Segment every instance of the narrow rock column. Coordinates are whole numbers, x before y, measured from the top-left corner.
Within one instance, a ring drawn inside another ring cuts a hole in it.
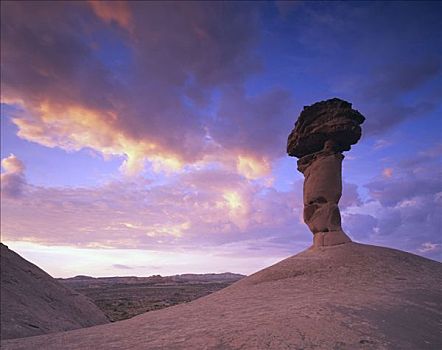
[[[336,98],[329,100],[316,103],[311,106],[304,107],[288,139],[287,149],[288,155],[298,157],[298,170],[303,173],[305,178],[303,190],[304,212],[304,220],[314,235],[313,243],[315,247],[336,245],[352,241],[341,228],[341,218],[338,203],[342,194],[342,169],[343,151],[348,151],[361,137],[361,125],[365,119],[358,111],[352,109],[352,104]]]

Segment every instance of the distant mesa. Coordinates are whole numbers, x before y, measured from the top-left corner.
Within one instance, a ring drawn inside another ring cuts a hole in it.
[[[1,243],[1,338],[6,339],[26,337],[48,333],[70,330],[102,324],[109,322],[103,312],[88,298],[62,285],[57,281],[38,267],[24,259]]]
[[[81,275],[68,278],[58,278],[57,280],[66,285],[74,285],[78,286],[82,284],[86,285],[98,283],[125,283],[129,284],[142,283],[158,283],[181,282],[186,283],[199,282],[203,283],[218,282],[233,282],[245,277],[245,275],[227,272],[223,273],[189,274],[174,275],[170,276],[152,275],[148,277],[125,276],[123,277],[93,277]]]
[[[338,203],[342,195],[342,161],[344,157],[341,152],[350,150],[351,146],[359,141],[362,132],[360,125],[364,122],[365,118],[362,114],[352,108],[352,104],[337,98],[328,100],[319,102],[304,108],[295,124],[294,128],[288,137],[287,152],[290,156],[298,157],[298,170],[303,173],[305,178],[303,190],[304,214],[304,221],[314,235],[314,247],[329,246],[346,243],[351,241],[341,228],[341,218]]]
[[[94,277],[83,275],[78,275],[73,277],[70,279],[77,280],[89,280],[94,279]]]

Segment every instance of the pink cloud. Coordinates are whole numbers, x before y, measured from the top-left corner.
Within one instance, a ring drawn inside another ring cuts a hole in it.
[[[93,0],[88,2],[94,12],[99,18],[108,23],[112,22],[116,22],[120,26],[128,31],[132,31],[132,15],[128,6],[128,3],[124,1],[101,1]]]
[[[382,172],[382,175],[386,178],[391,178],[393,175],[393,168],[384,168]]]
[[[24,174],[25,169],[24,164],[14,155],[12,154],[8,157],[1,160],[1,165],[4,170],[1,175],[1,192],[3,196],[11,198],[17,198],[21,196],[25,189],[26,185]]]
[[[274,89],[254,97],[246,96],[243,87],[245,80],[260,69],[260,61],[253,52],[259,36],[259,21],[257,7],[243,4],[199,3],[180,3],[98,2],[92,1],[87,4],[73,2],[55,3],[50,6],[37,6],[30,3],[10,3],[2,5],[2,102],[20,104],[25,112],[13,119],[19,130],[18,135],[24,139],[50,147],[58,147],[69,151],[90,148],[106,156],[124,156],[126,160],[122,167],[123,172],[131,174],[142,172],[145,162],[153,163],[153,170],[181,170],[185,165],[201,162],[209,156],[249,178],[257,178],[268,175],[274,158],[283,154],[286,130],[292,122],[288,114],[291,101],[288,93],[282,90]],[[119,68],[109,68],[109,62],[100,57],[100,50],[105,50],[95,38],[99,35],[118,45],[127,57]],[[130,30],[130,35],[115,32],[111,22]],[[207,117],[208,107],[216,116],[213,123]]]
[[[249,241],[251,246],[267,245],[272,246],[271,240],[289,242],[310,240],[306,228],[298,219],[302,207],[300,190],[289,192],[278,192],[257,182],[253,183],[238,174],[220,169],[214,170],[201,169],[172,177],[167,185],[155,185],[139,178],[132,181],[114,182],[95,188],[51,188],[26,185],[26,198],[19,200],[2,196],[2,239],[9,241],[21,241],[49,245],[66,245],[93,248],[132,248],[167,250],[172,249],[190,249],[196,246],[215,246]],[[284,251],[288,248],[279,243]]]

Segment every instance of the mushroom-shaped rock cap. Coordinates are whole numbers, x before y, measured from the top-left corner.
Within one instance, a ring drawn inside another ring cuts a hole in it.
[[[298,119],[295,124],[295,127],[288,137],[287,152],[290,156],[295,156],[299,158],[322,150],[326,141],[333,141],[335,151],[341,152],[350,150],[352,144],[357,143],[361,136],[361,129],[360,124],[364,123],[365,117],[356,110],[352,109],[352,104],[343,100],[336,98],[319,102],[309,106],[305,106]]]

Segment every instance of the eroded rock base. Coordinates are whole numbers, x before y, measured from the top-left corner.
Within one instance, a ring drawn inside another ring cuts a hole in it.
[[[318,232],[314,234],[313,245],[313,247],[318,248],[316,247],[331,246],[347,243],[352,241],[351,240],[343,231],[331,231],[329,232]]]

